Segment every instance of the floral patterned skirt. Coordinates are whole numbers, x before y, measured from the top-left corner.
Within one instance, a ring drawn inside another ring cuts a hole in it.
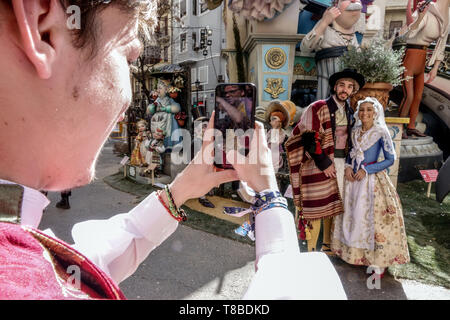
[[[368,208],[369,212],[350,212],[346,209],[343,215],[335,216],[332,228],[332,239],[331,248],[333,252],[343,260],[350,264],[356,265],[375,266],[382,268],[397,264],[404,264],[410,261],[409,253],[406,236],[401,203],[397,192],[385,170],[374,174],[373,180],[373,198],[370,202],[374,208]],[[359,215],[359,217],[370,217],[370,222],[373,223],[373,235],[371,235],[373,243],[373,249],[352,247],[347,245],[341,241],[338,235],[343,233],[345,215]],[[367,196],[371,196],[367,188]]]

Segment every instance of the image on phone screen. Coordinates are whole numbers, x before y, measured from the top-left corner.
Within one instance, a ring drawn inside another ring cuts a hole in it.
[[[235,84],[221,84],[216,87],[216,91],[214,127],[217,130],[214,138],[215,146],[214,166],[223,169],[231,169],[232,165],[226,160],[226,154],[229,150],[233,149],[246,156],[248,155],[252,132],[255,127],[255,117],[256,87],[250,83],[237,83]]]

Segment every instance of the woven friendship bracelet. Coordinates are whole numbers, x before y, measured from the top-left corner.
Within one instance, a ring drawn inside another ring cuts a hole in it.
[[[182,221],[186,221],[187,217],[183,209],[176,209],[176,207],[174,204],[170,191],[167,194],[166,190],[159,190],[157,193],[158,198],[160,202],[166,210],[173,218],[179,222]],[[161,196],[162,192],[166,192],[169,204],[169,208],[163,200]]]
[[[276,191],[274,192],[270,192],[262,195],[257,193],[255,202],[249,209],[237,207],[224,207],[224,213],[230,215],[237,216],[235,217],[240,217],[248,213],[252,213],[256,215],[268,209],[276,207],[282,207],[286,209],[288,208],[287,204],[287,200],[283,197],[282,197],[280,192]]]
[[[168,186],[166,185],[164,189],[165,192],[167,196],[169,203],[169,208],[172,215],[177,221],[185,221],[188,219],[184,210],[180,208],[177,208],[173,199],[173,197]]]
[[[286,198],[282,197],[280,192],[277,191],[273,192],[269,192],[262,194],[256,194],[255,197],[256,199],[254,204],[248,209],[236,207],[224,207],[224,213],[230,215],[241,217],[246,214],[249,214],[249,221],[244,222],[240,227],[235,230],[235,233],[244,236],[248,236],[252,241],[256,241],[255,232],[255,217],[262,212],[273,208],[278,207],[288,209],[287,201]]]

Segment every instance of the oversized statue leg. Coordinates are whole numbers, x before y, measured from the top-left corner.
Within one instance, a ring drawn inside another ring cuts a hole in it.
[[[410,115],[410,121],[408,125],[409,130],[410,129],[415,129],[415,124],[417,116],[418,116],[420,104],[422,97],[424,86],[424,73],[421,73],[421,74],[415,77],[414,80],[414,91],[413,100],[411,104],[409,115]]]
[[[409,80],[403,81],[402,90],[403,88],[403,94],[404,96],[400,105],[399,109],[399,113],[400,117],[408,117],[408,116],[410,109],[414,96],[414,83],[413,78]],[[412,76],[412,74],[410,73],[405,73],[405,76]]]
[[[317,250],[317,243],[321,228],[321,223],[322,219],[318,219],[309,222],[312,228],[310,228],[311,239],[307,241],[308,252],[318,251]]]
[[[424,73],[426,57],[426,50],[408,49],[405,55],[404,63],[403,64],[406,69],[404,76],[414,77],[411,79],[403,82],[403,92],[404,96],[400,106],[399,113],[400,117],[410,117],[410,121],[407,127],[410,131],[415,129],[415,122],[418,114],[424,86]],[[406,138],[410,133],[404,132],[401,138]]]

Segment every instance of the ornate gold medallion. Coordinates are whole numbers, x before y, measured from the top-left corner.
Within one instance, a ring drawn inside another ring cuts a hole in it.
[[[287,58],[285,53],[282,49],[278,47],[275,47],[270,49],[266,52],[265,59],[266,65],[273,69],[278,69],[282,67],[285,63]]]

